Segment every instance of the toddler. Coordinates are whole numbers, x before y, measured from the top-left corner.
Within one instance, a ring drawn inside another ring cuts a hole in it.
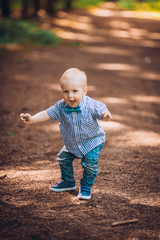
[[[87,90],[87,78],[84,72],[76,68],[71,68],[65,71],[60,80],[60,85],[63,98],[57,102],[51,107],[32,116],[26,112],[26,114],[22,113],[20,115],[21,119],[24,124],[31,124],[51,119],[53,121],[59,120],[60,128],[64,144],[64,146],[58,154],[57,160],[60,166],[61,172],[61,181],[50,187],[50,190],[57,192],[72,190],[76,188],[72,161],[76,158],[82,159],[81,164],[84,170],[82,180],[81,178],[78,199],[91,199],[91,187],[93,186],[98,170],[98,158],[105,141],[105,132],[99,124],[98,119],[110,120],[112,117],[105,104],[86,96]]]

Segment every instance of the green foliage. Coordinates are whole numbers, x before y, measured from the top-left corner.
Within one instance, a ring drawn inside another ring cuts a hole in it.
[[[12,10],[17,10],[22,8],[22,2],[24,1],[20,0],[10,0],[10,6]],[[33,0],[29,0],[29,6],[33,6]],[[42,2],[42,3],[46,1],[41,1],[43,0],[39,1]]]
[[[24,63],[24,59],[22,58],[18,58],[17,61],[17,63]]]
[[[160,0],[145,0],[141,1],[135,0],[117,0],[117,3],[121,8],[131,10],[141,10],[156,11],[160,11]],[[92,6],[95,6],[101,3],[106,2],[108,1],[106,0],[73,0],[72,6],[74,7],[72,8],[88,8]],[[10,5],[12,10],[22,9],[22,0],[12,0]],[[58,9],[63,9],[65,5],[65,1],[63,0],[57,0],[59,1],[55,1],[55,9],[60,10]],[[46,5],[46,1],[44,0],[40,0],[40,3],[42,8]],[[33,1],[30,0],[29,2],[29,6],[32,7],[33,7]]]
[[[61,40],[55,35],[52,31],[44,30],[39,27],[34,23],[29,21],[21,20],[13,20],[7,19],[9,20],[5,20],[0,23],[0,43],[6,43],[29,44],[37,46],[44,46],[42,45],[51,46],[55,46],[59,44]]]
[[[106,2],[106,0],[73,0],[73,4],[72,2],[73,8],[86,8],[97,5],[98,4],[104,2]],[[16,10],[22,8],[22,0],[11,0],[10,3],[11,3],[10,5],[12,10]],[[57,0],[59,1],[55,1],[55,9],[63,9],[65,5],[65,1],[63,0]],[[44,0],[40,0],[40,4],[42,8],[43,7],[46,5],[46,1]],[[33,8],[33,2],[34,1],[30,0],[29,3],[30,8],[32,6]]]
[[[143,4],[142,2],[142,7],[146,9],[146,10],[155,11],[159,11],[160,13],[160,0],[153,0],[155,1],[151,0],[149,0],[145,1]]]
[[[6,132],[6,135],[9,136],[13,136],[14,134],[14,132],[12,131],[10,132]]]
[[[130,10],[134,10],[138,9],[138,5],[136,1],[137,0],[118,0],[117,2],[119,6],[119,7]]]
[[[20,0],[12,0],[11,2],[10,0],[10,5],[12,10],[16,10],[21,8],[22,6],[22,1]]]
[[[148,0],[140,2],[141,1],[135,0],[118,0],[117,2],[118,6],[124,9],[131,10],[139,10],[156,11],[160,11],[160,0]]]
[[[82,45],[82,43],[74,42],[70,42],[69,45],[73,47],[81,47]]]
[[[86,8],[90,7],[95,6],[101,3],[106,2],[105,0],[75,0],[77,1],[73,1],[73,8]]]

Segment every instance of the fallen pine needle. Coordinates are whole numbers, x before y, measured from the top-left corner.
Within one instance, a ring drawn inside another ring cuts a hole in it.
[[[112,223],[111,227],[112,226],[113,227],[123,225],[131,224],[132,223],[136,223],[140,221],[137,219],[133,219],[131,220],[121,221]]]

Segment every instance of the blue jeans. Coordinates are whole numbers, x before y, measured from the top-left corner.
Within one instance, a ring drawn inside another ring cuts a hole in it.
[[[104,144],[104,142],[93,149],[85,155],[83,157],[81,161],[81,164],[84,170],[83,174],[83,178],[81,180],[81,185],[92,187],[96,178],[98,171],[98,160],[100,152]],[[77,158],[75,155],[67,151],[65,147],[64,146],[58,154],[58,156],[57,161],[59,162],[61,171],[61,176],[62,180],[67,181],[75,181],[74,177],[73,162],[74,159]]]

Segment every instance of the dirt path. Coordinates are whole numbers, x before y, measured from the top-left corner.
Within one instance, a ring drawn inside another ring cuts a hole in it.
[[[104,6],[89,13],[84,11],[74,10],[68,14],[60,12],[53,24],[50,18],[43,18],[43,26],[54,27],[56,32],[65,39],[74,43],[63,44],[55,48],[23,48],[19,50],[14,49],[7,51],[2,48],[0,52],[1,106],[1,118],[0,122],[1,138],[1,164],[0,168],[1,198],[0,203],[1,209],[0,213],[1,221],[0,225],[1,233],[0,240],[23,240],[86,239],[114,239],[135,240],[160,239],[160,229],[159,213],[160,207],[159,188],[160,184],[159,180],[160,132],[159,122],[160,116],[160,66],[159,62],[160,48],[160,19],[152,19],[148,16],[144,19],[131,13],[121,12]],[[88,95],[105,103],[113,114],[113,120],[109,123],[102,123],[107,133],[106,143],[102,151],[99,162],[99,173],[92,191],[92,199],[88,201],[79,201],[77,197],[79,182],[82,175],[80,160],[76,160],[74,164],[77,184],[77,190],[69,193],[56,193],[49,191],[49,186],[61,179],[59,167],[55,160],[56,155],[63,144],[57,123],[49,122],[28,127],[23,127],[19,120],[19,113],[26,112],[33,114],[48,107],[61,98],[58,83],[59,77],[69,67],[77,67],[84,70],[88,76],[89,90]],[[110,226],[113,222],[138,219],[138,223],[114,227]],[[75,43],[81,43],[78,47],[74,47]]]

